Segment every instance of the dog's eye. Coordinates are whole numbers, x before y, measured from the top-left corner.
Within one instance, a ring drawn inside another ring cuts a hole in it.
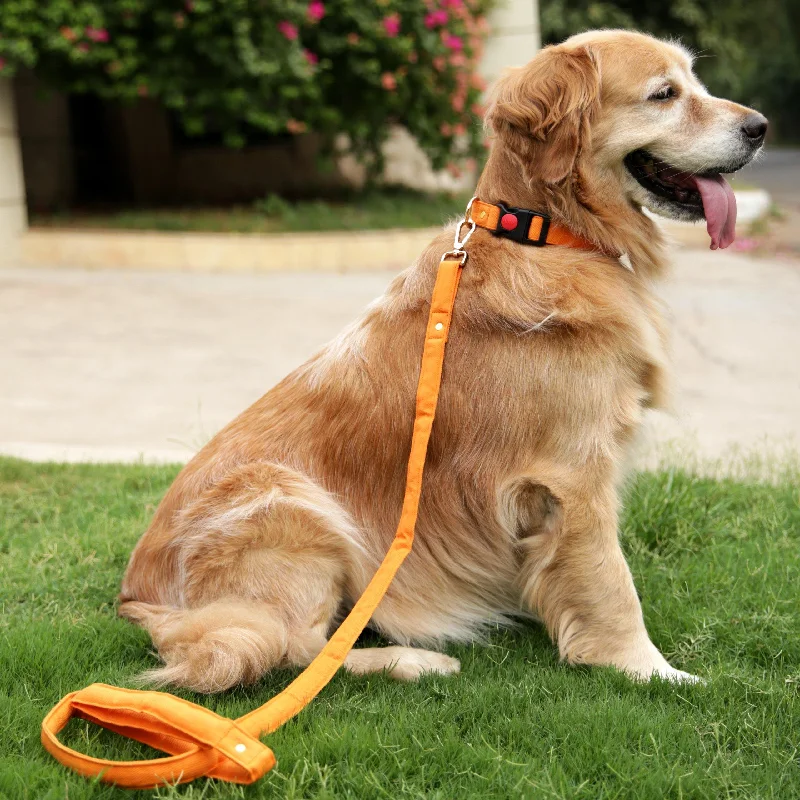
[[[677,94],[675,90],[672,86],[666,85],[649,96],[648,100],[661,101],[668,100],[674,98]]]

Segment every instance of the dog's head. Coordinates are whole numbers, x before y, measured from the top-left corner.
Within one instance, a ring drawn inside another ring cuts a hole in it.
[[[525,67],[511,72],[499,83],[486,119],[501,145],[514,157],[528,185],[545,184],[552,191],[575,191],[577,195],[591,195],[590,202],[645,207],[664,216],[686,220],[706,219],[712,248],[728,246],[734,239],[736,211],[734,195],[721,173],[732,173],[747,164],[762,147],[768,121],[754,110],[711,96],[693,72],[691,55],[680,46],[628,31],[599,31],[576,36],[557,46],[545,48]]]

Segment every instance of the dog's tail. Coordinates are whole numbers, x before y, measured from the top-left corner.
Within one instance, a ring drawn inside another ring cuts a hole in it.
[[[139,683],[159,686],[173,685],[204,693],[218,692],[238,684],[255,682],[269,670],[281,664],[286,658],[289,628],[274,607],[255,602],[224,600],[193,609],[179,609],[136,601],[123,602],[118,613],[148,631],[165,666],[146,671],[139,678]]]

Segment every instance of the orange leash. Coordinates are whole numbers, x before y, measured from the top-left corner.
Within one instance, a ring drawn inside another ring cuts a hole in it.
[[[412,546],[428,444],[438,400],[445,349],[459,280],[467,255],[462,248],[475,226],[460,240],[463,220],[456,231],[455,250],[445,255],[439,266],[431,303],[416,398],[416,411],[401,518],[391,547],[359,600],[316,658],[289,686],[261,707],[233,721],[203,707],[163,692],[128,690],[97,683],[64,697],[42,721],[42,744],[58,761],[83,775],[128,788],[153,788],[166,783],[185,783],[203,775],[246,785],[259,779],[277,763],[273,753],[258,737],[272,732],[303,709],[332,678],[363,631]],[[151,760],[121,762],[91,757],[65,746],[56,736],[74,716],[81,718],[165,752],[170,756]]]

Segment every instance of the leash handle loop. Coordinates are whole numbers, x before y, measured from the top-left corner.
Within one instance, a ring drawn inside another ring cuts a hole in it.
[[[41,736],[44,747],[62,764],[83,775],[128,788],[151,788],[168,783],[185,783],[203,775],[239,783],[253,783],[276,764],[272,751],[258,738],[275,730],[305,707],[333,677],[369,621],[413,544],[426,455],[439,395],[446,344],[461,272],[467,256],[462,247],[474,228],[474,223],[463,240],[459,240],[460,224],[456,236],[457,251],[445,254],[440,262],[433,291],[417,390],[414,424],[402,512],[393,543],[359,600],[314,660],[293,682],[267,703],[235,721],[220,716],[207,709],[164,692],[128,690],[97,683],[66,696],[43,719]],[[79,717],[168,753],[168,757],[141,761],[119,762],[87,756],[63,745],[57,735],[73,717]]]
[[[86,777],[98,777],[102,780],[129,788],[151,788],[169,783],[183,783],[204,775],[239,783],[252,783],[275,765],[275,757],[268,747],[239,727],[235,721],[220,716],[206,708],[163,692],[129,690],[101,684],[95,684],[67,695],[43,719],[41,737],[43,745],[58,761]],[[167,757],[140,761],[116,761],[88,756],[63,745],[56,735],[76,716],[171,755]]]

